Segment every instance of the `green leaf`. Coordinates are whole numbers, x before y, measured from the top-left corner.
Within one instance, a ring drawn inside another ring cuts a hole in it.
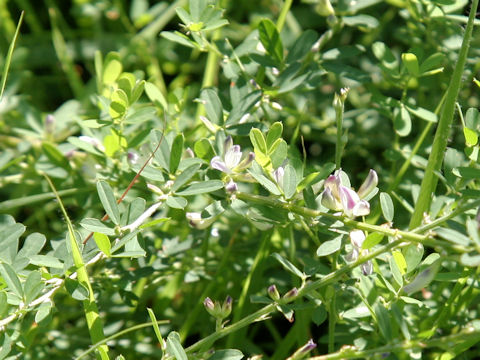
[[[461,264],[462,264],[465,266],[472,267],[476,267],[480,266],[480,254],[476,253],[471,254],[465,253],[461,255],[460,260]]]
[[[398,65],[399,65],[398,61],[392,52],[384,43],[380,42],[375,42],[372,46],[372,50],[376,58],[381,61],[382,67],[383,70],[392,76],[396,75],[398,71]]]
[[[119,77],[117,81],[118,88],[127,96],[125,97],[122,96],[122,100],[125,104],[126,106],[131,103],[129,99],[130,99],[136,80],[134,75],[131,73],[123,72]]]
[[[0,263],[0,273],[9,289],[20,298],[23,298],[23,288],[21,283],[15,271],[12,267],[12,266],[6,263]]]
[[[186,196],[207,193],[215,191],[223,188],[224,187],[224,183],[222,181],[218,180],[206,180],[208,181],[198,182],[193,184],[186,188],[186,189],[176,193],[176,195]]]
[[[191,165],[184,170],[183,170],[181,174],[177,176],[172,187],[172,191],[174,192],[176,191],[188,182],[197,172],[200,168],[201,164],[196,163]]]
[[[454,172],[458,177],[458,175],[462,178],[466,180],[475,180],[480,178],[480,169],[475,168],[471,167],[458,167]]]
[[[167,351],[170,355],[174,356],[176,360],[188,360],[186,353],[181,344],[179,334],[176,332],[171,332],[168,334],[167,341]]]
[[[196,155],[197,156],[202,159],[210,161],[208,160],[212,159],[215,155],[215,153],[213,148],[209,140],[205,138],[202,138],[195,142],[194,147],[194,151]]]
[[[152,325],[158,341],[162,350],[162,358],[163,356],[163,351],[166,345],[164,340],[161,334],[155,314],[152,309],[148,308],[147,309],[148,313],[152,323]]]
[[[16,256],[29,258],[33,255],[38,254],[45,244],[46,243],[46,239],[44,235],[39,233],[33,233],[28,235],[24,242],[23,246]]]
[[[65,157],[62,152],[59,151],[57,147],[53,144],[48,142],[42,142],[42,150],[43,150],[45,154],[52,163],[58,166],[68,170],[70,167],[68,161]]]
[[[255,152],[259,152],[265,154],[267,153],[267,147],[265,139],[262,133],[259,129],[255,128],[252,128],[249,134],[252,145],[254,146]]]
[[[477,131],[480,126],[480,112],[475,108],[469,108],[466,113],[465,118],[465,126],[469,128]]]
[[[191,48],[196,48],[200,47],[198,45],[183,34],[177,31],[174,32],[162,31],[161,36],[169,40],[180,44]]]
[[[409,106],[405,106],[405,107],[408,111],[410,113],[416,116],[421,119],[431,122],[436,123],[438,122],[438,117],[435,113],[428,110],[424,108],[418,107]]]
[[[327,256],[337,252],[341,247],[343,235],[340,235],[331,240],[328,240],[322,243],[318,248],[316,252],[316,255],[320,257]]]
[[[277,253],[274,253],[270,256],[274,257],[277,261],[279,261],[282,266],[288,271],[302,279],[306,279],[306,275],[302,272],[289,261]]]
[[[24,284],[25,303],[26,305],[30,304],[43,289],[45,287],[41,279],[42,277],[40,271],[31,271],[28,275]]]
[[[394,250],[392,253],[394,259],[399,270],[402,275],[406,274],[407,266],[406,260],[405,259],[402,253],[398,250]]]
[[[116,235],[115,231],[113,228],[109,227],[104,224],[99,220],[94,218],[84,218],[80,223],[81,226],[86,229],[93,232],[98,232],[107,235]]]
[[[161,105],[160,106],[165,112],[168,108],[168,105],[166,99],[156,85],[150,82],[146,82],[145,85],[145,91],[148,97],[151,101],[157,105]]]
[[[377,301],[374,306],[374,311],[376,316],[377,324],[379,328],[380,332],[387,343],[393,340],[392,320],[390,317],[389,312],[381,303]]]
[[[36,254],[38,255],[32,255],[30,258],[30,262],[31,264],[43,267],[47,267],[59,269],[63,269],[64,265],[59,259],[54,256],[48,255],[40,255]]]
[[[424,251],[423,245],[419,244],[412,244],[401,250],[403,251],[403,252],[407,267],[406,270],[407,274],[408,274],[415,270],[420,263],[422,259]]]
[[[50,301],[48,301],[43,303],[39,306],[39,307],[35,315],[35,321],[36,323],[40,323],[43,320],[49,315],[53,305]]]
[[[273,168],[275,169],[282,165],[285,160],[287,156],[288,150],[288,146],[284,139],[280,139],[282,138],[276,140],[270,148],[270,155],[269,155],[271,162]]]
[[[453,243],[455,243],[461,245],[467,246],[470,244],[470,240],[468,237],[461,233],[455,230],[447,228],[436,228],[434,231],[442,238]]]
[[[188,204],[187,200],[186,199],[181,197],[177,197],[169,196],[166,201],[166,205],[172,208],[180,209],[184,209]]]
[[[116,200],[112,189],[109,184],[105,181],[102,180],[97,182],[97,191],[101,202],[107,214],[114,224],[118,225],[120,222],[120,214]]]
[[[82,284],[78,281],[78,280],[67,277],[65,280],[65,288],[70,295],[75,299],[80,301],[87,300],[89,297],[89,290]]]
[[[390,257],[389,258],[389,264],[390,268],[393,278],[398,285],[401,286],[403,285],[403,277],[401,272],[393,256],[392,256]]]
[[[374,246],[378,244],[383,240],[385,234],[373,232],[375,233],[370,233],[366,238],[362,245],[362,248],[365,249],[370,249],[374,247]]]
[[[441,260],[435,260],[429,267],[422,271],[417,275],[413,281],[403,287],[403,291],[409,295],[415,292],[419,291],[427,286],[434,278],[440,267]]]
[[[393,202],[389,194],[384,192],[380,193],[380,203],[383,215],[385,219],[389,222],[393,221],[394,215],[394,207]]]
[[[374,29],[378,28],[379,24],[379,22],[375,17],[368,15],[363,14],[359,14],[359,15],[350,16],[346,16],[342,17],[342,21],[348,26],[362,28],[370,29]]]
[[[464,136],[465,136],[466,145],[469,147],[471,147],[477,144],[478,142],[478,134],[473,130],[469,128],[465,127],[463,127]]]
[[[18,242],[19,237],[25,232],[26,228],[23,224],[19,223],[15,223],[9,225],[2,229],[2,236],[0,236],[0,244],[2,248],[2,249],[7,247],[17,241]]]
[[[225,125],[232,125],[237,124],[240,119],[250,112],[250,111],[261,98],[262,96],[262,90],[256,90],[250,93],[249,93],[241,98],[233,107],[226,121]]]
[[[266,148],[268,151],[269,154],[273,149],[272,148],[274,143],[281,137],[283,130],[283,124],[280,122],[276,122],[271,125],[269,130],[267,134],[266,143]]]
[[[268,19],[264,19],[259,23],[258,28],[260,40],[266,51],[277,63],[281,63],[283,59],[283,46],[280,37],[280,35],[275,25],[272,21]]]
[[[175,138],[172,144],[170,155],[169,169],[171,174],[175,173],[177,169],[181,159],[183,151],[184,138],[183,134],[178,134]]]
[[[212,356],[207,359],[210,360],[240,360],[244,358],[244,357],[243,353],[239,350],[235,349],[224,349],[222,350],[216,350]]]
[[[108,236],[104,234],[96,232],[94,232],[93,237],[95,242],[100,250],[101,251],[108,257],[112,256],[111,255],[111,244],[110,240]]]
[[[298,61],[302,60],[307,54],[311,53],[312,48],[315,43],[318,39],[318,34],[312,30],[308,29],[303,31],[293,44],[293,45],[289,51],[285,61],[288,64]]]
[[[265,176],[263,174],[259,174],[255,172],[248,170],[249,174],[251,174],[257,182],[270,192],[275,195],[281,195],[281,194],[278,188],[275,183],[274,183]]]
[[[418,60],[415,54],[411,53],[403,53],[401,57],[402,57],[402,61],[405,66],[410,74],[411,75],[415,77],[418,77],[420,72]]]
[[[108,85],[114,83],[117,79],[121,73],[123,68],[121,63],[118,59],[113,59],[108,62],[108,63],[104,65],[104,69],[102,79],[103,83]]]
[[[292,165],[288,164],[285,167],[284,171],[283,182],[283,188],[284,194],[286,199],[291,199],[296,193],[296,185],[297,181],[296,176],[296,172]]]
[[[438,52],[431,55],[426,59],[424,60],[420,66],[420,73],[424,73],[432,70],[439,67],[444,61],[446,56],[442,53]]]
[[[208,119],[216,125],[223,126],[224,121],[223,116],[223,107],[219,97],[218,96],[217,91],[212,88],[203,89],[200,97],[205,108],[207,115]]]
[[[393,112],[394,118],[393,120],[394,124],[395,131],[396,131],[398,135],[403,137],[409,135],[411,131],[411,119],[409,113],[403,105],[402,103],[400,108],[396,107]]]

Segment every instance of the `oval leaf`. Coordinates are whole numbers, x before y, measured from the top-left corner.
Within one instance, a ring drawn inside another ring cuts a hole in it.
[[[186,196],[207,193],[215,191],[220,189],[224,187],[224,183],[222,181],[218,180],[209,180],[207,181],[195,183],[191,185],[187,188],[186,189],[176,193],[178,195]]]
[[[386,220],[390,222],[393,220],[394,216],[394,209],[393,202],[389,194],[384,192],[383,191],[380,195],[380,203],[383,215]]]
[[[97,191],[99,195],[100,200],[107,214],[112,221],[117,225],[120,223],[120,214],[116,200],[112,189],[109,184],[105,181],[98,181],[97,184]]]
[[[339,236],[335,238],[334,239],[323,242],[319,247],[316,252],[317,256],[321,257],[329,255],[334,253],[338,251],[341,247],[342,241],[342,237],[344,236]]]

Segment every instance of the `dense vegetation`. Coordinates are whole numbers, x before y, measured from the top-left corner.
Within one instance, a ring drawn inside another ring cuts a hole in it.
[[[159,1],[138,0],[0,1],[0,359],[8,359],[276,359],[337,359],[360,358],[405,359],[475,359],[480,349],[479,229],[480,179],[478,135],[480,131],[479,99],[480,40],[474,19],[479,0],[361,0]]]

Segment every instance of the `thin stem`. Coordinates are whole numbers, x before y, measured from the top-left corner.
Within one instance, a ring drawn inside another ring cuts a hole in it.
[[[422,221],[424,213],[428,211],[438,182],[438,178],[435,172],[440,171],[450,132],[450,128],[453,121],[456,100],[460,89],[462,75],[468,55],[469,45],[471,39],[474,21],[477,10],[479,0],[473,0],[468,21],[459,55],[450,84],[448,89],[443,111],[440,117],[432,148],[425,173],[422,182],[418,199],[409,225],[410,229],[414,228],[420,225]]]
[[[187,2],[187,0],[177,0],[171,4],[159,17],[147,26],[140,32],[135,36],[139,37],[143,37],[153,39],[168,23],[176,14],[176,8],[184,6]]]
[[[327,275],[320,279],[307,284],[299,289],[297,296],[287,299],[280,299],[278,302],[269,304],[262,308],[227,327],[204,338],[189,347],[185,349],[187,353],[191,353],[200,349],[205,345],[211,345],[216,341],[255,322],[267,319],[268,315],[276,310],[277,306],[291,302],[301,297],[306,296],[318,289],[336,281],[346,273],[365,262],[374,258],[381,254],[389,251],[393,248],[401,244],[403,240],[397,240],[379,247],[374,251],[365,256],[359,257],[356,261],[341,268]]]
[[[2,76],[0,88],[0,99],[1,101],[3,95],[7,80],[9,70],[15,46],[19,33],[20,29],[24,16],[24,11],[22,11],[15,31],[12,41],[11,41],[5,62],[3,71]]]
[[[344,102],[335,94],[336,99],[334,101],[334,105],[336,116],[336,139],[335,154],[335,158],[336,170],[341,169],[341,164],[342,154],[344,146],[342,136],[343,138],[343,122],[344,106]]]
[[[236,196],[238,199],[269,206],[289,211],[305,217],[314,219],[322,217],[340,221],[346,226],[370,232],[377,232],[395,238],[403,239],[411,242],[418,243],[435,248],[439,247],[453,251],[462,253],[470,251],[470,249],[458,244],[454,244],[449,242],[433,238],[429,235],[421,235],[419,231],[405,231],[389,227],[369,224],[365,222],[356,221],[343,216],[335,215],[308,208],[295,205],[272,198],[263,196],[238,192]]]
[[[57,192],[55,187],[49,177],[45,174],[43,174],[56,196],[59,205],[68,226],[68,239],[70,242],[70,246],[73,260],[78,276],[79,281],[88,291],[88,299],[83,301],[84,310],[88,328],[92,342],[95,344],[101,342],[105,339],[102,321],[99,315],[98,309],[92,286],[82,256],[75,233],[73,226],[60,197]],[[107,345],[104,343],[98,347],[97,359],[102,360],[109,360],[108,352],[109,350]]]
[[[278,17],[276,25],[278,32],[282,32],[281,31],[285,23],[286,18],[292,4],[293,0],[285,0],[285,1],[281,10],[279,17]]]

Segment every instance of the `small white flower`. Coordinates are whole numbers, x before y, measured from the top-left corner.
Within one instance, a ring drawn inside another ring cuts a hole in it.
[[[229,135],[224,143],[223,156],[216,156],[211,160],[210,164],[212,168],[219,170],[227,174],[244,170],[251,164],[255,156],[251,151],[246,158],[242,162],[241,159],[243,154],[239,145],[233,145],[233,140]]]

